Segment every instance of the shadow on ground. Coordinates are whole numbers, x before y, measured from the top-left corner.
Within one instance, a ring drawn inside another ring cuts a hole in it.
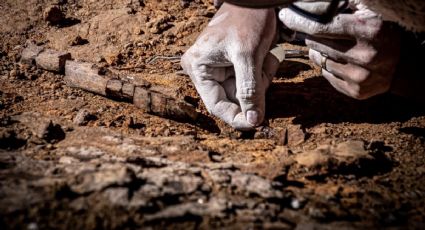
[[[378,124],[399,121],[406,121],[413,117],[420,116],[425,114],[425,108],[418,103],[405,98],[389,94],[380,95],[366,100],[356,100],[348,97],[338,92],[322,77],[313,77],[299,83],[278,83],[272,84],[267,95],[267,117],[272,118],[276,118],[295,117],[294,123],[300,124],[304,127],[308,128],[321,123],[333,123],[335,124],[344,122],[361,123],[369,123]]]

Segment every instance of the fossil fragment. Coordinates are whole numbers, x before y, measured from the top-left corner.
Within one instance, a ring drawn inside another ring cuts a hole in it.
[[[71,54],[67,52],[62,52],[50,49],[46,49],[39,53],[35,59],[37,66],[43,69],[50,71],[57,72],[61,72],[61,74],[64,70],[66,60],[72,59],[71,58]]]
[[[49,49],[44,49],[38,46],[30,44],[24,49],[21,61],[27,63],[35,63],[37,66],[46,70],[57,72],[65,72],[64,80],[68,86],[81,89],[110,98],[131,102],[139,108],[148,113],[176,120],[196,120],[198,114],[194,106],[182,100],[177,99],[160,92],[162,87],[155,87],[155,90],[150,89],[151,85],[147,82],[143,82],[135,84],[122,80],[106,69],[97,67],[95,64],[71,60],[71,55],[65,52],[61,52]]]

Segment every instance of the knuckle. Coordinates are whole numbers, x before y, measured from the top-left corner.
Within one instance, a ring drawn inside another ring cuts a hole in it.
[[[359,84],[355,84],[350,86],[350,91],[349,96],[355,99],[360,100],[364,100],[383,93],[387,92],[390,88],[391,85],[390,82],[379,82],[381,83],[372,86],[366,87]]]
[[[370,97],[365,88],[360,85],[355,83],[352,83],[348,85],[347,90],[347,95],[352,98],[358,100],[362,100],[366,99]]]
[[[367,47],[360,51],[359,60],[361,60],[362,64],[366,66],[367,66],[373,63],[376,58],[378,54],[378,53],[376,49],[372,47]]]
[[[361,86],[361,84],[362,84],[369,80],[371,76],[371,72],[368,70],[362,68],[358,68],[360,69],[355,70],[351,77],[353,81]]]
[[[258,96],[258,92],[257,85],[255,82],[243,82],[241,86],[237,91],[237,98],[242,101],[251,101],[256,100]]]
[[[181,58],[181,63],[183,68],[190,68],[194,61],[198,60],[201,56],[198,50],[194,49],[193,46],[190,49],[185,52]]]
[[[357,100],[364,100],[370,97],[369,94],[366,93],[361,91],[360,89],[354,89],[354,90],[352,89],[349,94],[349,96]]]

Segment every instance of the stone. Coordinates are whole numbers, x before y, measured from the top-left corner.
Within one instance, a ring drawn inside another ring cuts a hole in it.
[[[208,174],[214,183],[216,183],[220,185],[226,185],[230,183],[231,181],[231,177],[229,174],[228,170],[211,170]]]
[[[71,146],[66,149],[67,154],[68,154],[71,156],[81,160],[89,160],[101,157],[102,156],[106,153],[105,152],[98,148],[91,146],[83,146],[77,147]]]
[[[93,192],[102,190],[113,185],[118,186],[123,186],[131,182],[135,177],[134,173],[128,168],[124,166],[120,165],[108,165],[103,167],[93,172],[87,172],[79,174],[76,178],[72,181],[70,186],[71,190],[79,194],[85,194]]]
[[[89,121],[94,119],[95,117],[94,115],[90,113],[87,109],[80,109],[75,117],[74,116],[73,122],[75,125],[82,126],[87,125]]]
[[[80,161],[76,159],[77,158],[67,156],[63,156],[59,159],[59,163],[64,164],[68,164],[77,163]]]
[[[278,190],[274,189],[270,181],[263,178],[259,176],[251,174],[241,173],[239,170],[231,174],[231,185],[237,190],[247,196],[254,195],[264,198],[268,199],[269,198],[282,198],[283,196],[282,192]]]
[[[183,8],[185,8],[189,7],[191,0],[180,0],[180,3]]]
[[[375,171],[372,168],[377,166],[381,163],[365,149],[365,146],[363,141],[350,140],[336,144],[326,144],[318,146],[316,149],[293,155],[291,158],[295,164],[290,163],[290,158],[287,163],[292,165],[289,173],[293,175],[312,177],[310,176],[323,176],[333,174],[361,175],[362,173],[369,173]],[[385,164],[388,162],[380,162]],[[385,160],[384,159],[380,159],[379,161]],[[361,171],[365,169],[365,172]]]
[[[50,120],[46,121],[43,121],[34,126],[33,132],[35,135],[37,137],[48,142],[54,142],[62,140],[65,138],[65,133],[59,124],[55,124]]]
[[[62,11],[58,6],[54,5],[48,7],[44,10],[43,15],[44,20],[48,22],[51,25],[57,25],[61,23],[65,18],[65,16]]]
[[[287,128],[287,145],[290,146],[296,146],[301,144],[305,141],[306,135],[301,126],[302,125],[289,125]]]
[[[25,140],[18,138],[14,130],[6,129],[0,127],[0,149],[16,149],[24,145],[26,142]]]
[[[223,211],[226,211],[227,207],[227,202],[222,199],[212,199],[206,203],[193,202],[180,204],[169,207],[155,214],[150,215],[146,215],[146,222],[150,222],[169,219],[173,219],[173,220],[183,218],[187,216],[196,216],[201,217],[207,215],[212,217],[216,217],[224,215]]]
[[[70,43],[71,46],[76,46],[88,44],[90,42],[86,39],[81,37],[82,36],[77,35]]]

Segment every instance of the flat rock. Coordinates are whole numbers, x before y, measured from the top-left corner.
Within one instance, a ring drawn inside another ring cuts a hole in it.
[[[14,116],[11,119],[19,122],[25,126],[31,131],[37,142],[47,142],[51,143],[60,141],[65,138],[65,133],[60,124],[58,124],[49,118],[45,117],[38,113],[22,113],[22,114]]]
[[[91,171],[82,173],[78,175],[74,179],[70,184],[71,190],[79,194],[85,194],[97,191],[100,191],[108,187],[113,186],[122,186],[131,182],[134,178],[134,172],[130,169],[124,166],[118,165],[111,165],[111,167],[106,166],[95,171]]]
[[[274,188],[273,187],[271,181],[265,179],[259,176],[252,174],[241,173],[240,171],[235,171],[231,176],[231,184],[234,189],[238,192],[243,194],[247,196],[254,195],[264,198],[282,198],[283,196],[282,192]]]
[[[288,162],[292,161],[291,165],[290,174],[300,176],[320,176],[332,174],[362,174],[357,170],[361,170],[372,164],[379,163],[376,158],[369,153],[365,148],[363,141],[350,140],[343,143],[322,145],[313,150],[294,155]]]

